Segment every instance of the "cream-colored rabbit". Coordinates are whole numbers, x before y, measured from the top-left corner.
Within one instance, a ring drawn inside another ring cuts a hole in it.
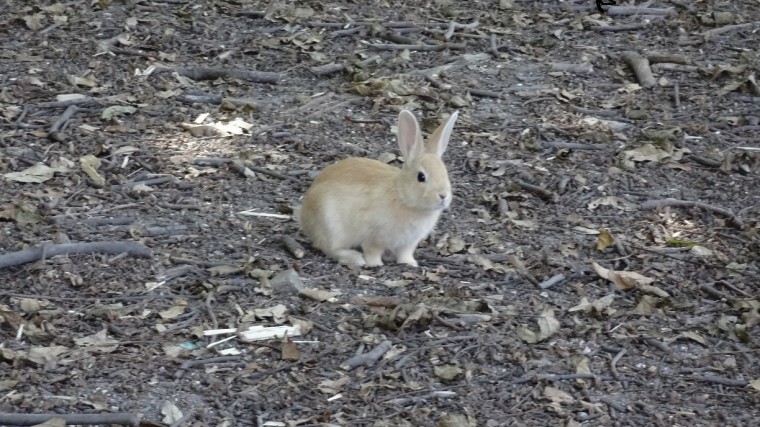
[[[417,266],[413,253],[419,242],[431,232],[443,210],[451,204],[452,196],[447,170],[441,158],[448,144],[458,113],[453,113],[447,121],[436,129],[425,145],[418,122],[411,112],[405,110],[400,112],[398,120],[398,143],[405,160],[403,167],[399,169],[376,160],[364,158],[348,158],[326,167],[316,178],[304,197],[302,205],[295,215],[303,232],[324,253],[344,264],[358,266],[378,266],[383,264],[381,257],[386,250],[395,254],[397,262]]]

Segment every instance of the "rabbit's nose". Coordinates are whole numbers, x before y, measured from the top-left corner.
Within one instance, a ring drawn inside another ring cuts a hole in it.
[[[441,200],[445,200],[448,196],[448,194],[442,193],[438,195]]]

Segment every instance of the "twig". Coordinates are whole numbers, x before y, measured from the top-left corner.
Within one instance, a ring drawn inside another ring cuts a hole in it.
[[[60,414],[56,413],[46,414],[28,414],[0,413],[0,425],[6,425],[27,426],[45,423],[54,418],[60,418],[64,420],[66,424],[92,425],[113,424],[135,426],[139,425],[139,418],[137,414],[131,413],[115,413],[93,414]]]
[[[646,56],[650,63],[650,64],[663,63],[668,63],[686,65],[690,64],[692,61],[686,56],[682,54],[674,54],[654,53],[650,53],[646,55]]]
[[[600,150],[604,149],[604,146],[600,144],[592,144],[572,143],[560,141],[541,141],[539,145],[543,148],[571,149],[576,150]]]
[[[456,30],[461,29],[474,29],[479,25],[479,21],[475,20],[475,21],[469,24],[461,24],[454,21],[450,22],[447,30],[444,35],[445,39],[448,40],[452,38]]]
[[[177,178],[173,176],[165,176],[139,181],[130,182],[122,184],[115,184],[110,187],[112,190],[125,189],[131,188],[138,185],[146,185],[144,186],[161,184],[169,182],[173,182],[177,180]]]
[[[207,364],[218,363],[237,362],[242,360],[242,356],[219,356],[221,357],[216,357],[201,359],[188,360],[182,363],[178,371],[174,375],[175,379],[179,379],[183,377],[185,372],[190,369],[198,366],[202,366]]]
[[[215,67],[176,67],[156,66],[155,73],[164,72],[176,72],[180,75],[197,81],[202,80],[214,80],[220,78],[229,78],[242,80],[261,83],[276,83],[280,78],[279,73],[269,72],[265,72],[249,70],[242,70],[226,69]]]
[[[379,50],[399,50],[422,51],[441,51],[446,49],[459,50],[466,49],[466,44],[448,43],[436,44],[432,45],[426,44],[382,44],[372,43],[367,46]]]
[[[53,134],[62,130],[74,114],[80,110],[74,105],[69,105],[64,112],[53,124],[49,130],[49,133]]]
[[[720,300],[724,300],[731,303],[735,300],[731,296],[727,295],[708,284],[701,284],[699,287],[700,290]]]
[[[610,398],[606,397],[602,397],[598,400],[603,403],[604,403],[617,411],[622,413],[627,412],[627,408],[624,406],[614,401]]]
[[[618,371],[616,366],[620,359],[626,354],[627,350],[625,349],[621,349],[613,358],[610,363],[610,367],[613,375],[616,379],[620,380],[620,375]]]
[[[673,91],[673,95],[674,105],[676,109],[680,109],[681,104],[680,99],[680,92],[679,85],[677,82],[674,84]]]
[[[247,165],[248,168],[253,171],[266,175],[276,178],[284,180],[289,180],[289,181],[301,183],[302,181],[295,177],[279,173],[262,167],[251,165]]]
[[[621,53],[621,57],[632,69],[640,84],[644,87],[651,87],[656,85],[656,80],[652,74],[648,59],[633,51],[626,51]]]
[[[593,72],[593,67],[591,63],[587,62],[584,62],[579,64],[569,63],[551,63],[550,66],[552,71],[559,71],[572,73],[579,74],[585,74]]]
[[[539,283],[538,287],[542,289],[547,289],[561,282],[566,278],[563,274],[557,274],[546,280]]]
[[[55,224],[62,225],[82,225],[95,226],[118,225],[128,225],[134,222],[136,218],[126,217],[104,218],[86,218],[80,219],[67,217],[64,215],[58,215],[52,217]]]
[[[745,387],[749,385],[749,381],[741,379],[733,379],[721,377],[710,375],[706,375],[702,376],[693,376],[692,378],[696,380],[734,387]]]
[[[98,253],[113,255],[124,253],[135,256],[148,257],[152,254],[151,250],[138,241],[104,241],[102,242],[87,242],[56,244],[48,244],[2,255],[0,255],[0,269],[40,260],[44,257],[49,257],[61,255],[88,255]]]
[[[346,63],[330,63],[324,65],[312,67],[310,69],[311,72],[319,76],[331,74],[335,73],[340,72],[346,69]]]
[[[500,53],[498,49],[496,34],[495,33],[491,33],[489,39],[489,47],[488,51],[495,59],[499,59],[500,57]]]
[[[592,26],[591,29],[600,32],[612,32],[633,31],[645,29],[652,25],[653,23],[659,21],[644,21],[644,22],[625,24],[610,26]]]
[[[538,186],[524,182],[524,181],[518,179],[514,181],[517,183],[519,187],[536,195],[543,199],[550,201],[556,201],[557,197],[554,193],[548,190]]]
[[[286,235],[282,235],[281,240],[284,245],[290,254],[294,256],[297,259],[301,259],[305,254],[305,250],[302,245],[295,240],[292,236]]]
[[[478,97],[497,98],[497,99],[502,97],[502,95],[498,92],[487,90],[486,89],[468,88],[468,92],[473,96]]]
[[[743,297],[748,298],[755,298],[754,296],[747,292],[743,290],[738,288],[730,283],[724,280],[719,280],[715,282],[715,283],[728,288],[742,295]]]
[[[385,340],[369,351],[355,356],[342,363],[340,368],[347,370],[351,370],[363,365],[366,366],[370,366],[376,362],[380,357],[391,349],[392,345],[391,341]]]
[[[703,32],[702,35],[708,38],[717,35],[732,31],[745,30],[745,29],[750,30],[756,27],[760,26],[760,21],[755,21],[753,22],[733,25],[729,25],[709,30]]]
[[[653,200],[642,203],[639,207],[641,210],[657,209],[668,206],[681,207],[697,207],[720,214],[729,218],[729,219],[737,228],[744,229],[743,221],[734,214],[731,210],[697,201],[688,201],[669,198],[667,199]]]
[[[666,16],[678,16],[674,7],[665,8],[653,8],[633,6],[610,6],[606,11],[608,15],[613,16],[643,15]]]

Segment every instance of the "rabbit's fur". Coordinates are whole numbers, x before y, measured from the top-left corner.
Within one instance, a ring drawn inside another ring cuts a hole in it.
[[[419,242],[431,232],[443,210],[451,204],[452,194],[447,170],[441,158],[448,144],[458,112],[453,113],[449,119],[436,129],[425,145],[417,120],[411,112],[402,110],[398,119],[398,143],[405,160],[403,167],[399,169],[376,160],[364,158],[350,158],[339,161],[327,167],[317,176],[305,195],[301,206],[296,213],[300,228],[313,244],[327,255],[346,265],[359,266],[378,266],[383,264],[382,255],[386,250],[395,254],[397,262],[417,266],[413,253]]]

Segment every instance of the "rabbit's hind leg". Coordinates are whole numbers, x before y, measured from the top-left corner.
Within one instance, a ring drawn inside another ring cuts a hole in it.
[[[333,249],[335,250],[325,251],[327,255],[336,260],[342,264],[349,266],[356,266],[361,267],[367,265],[364,257],[361,252],[351,249]]]
[[[413,255],[413,253],[416,248],[416,243],[415,245],[401,248],[396,251],[397,262],[409,265],[415,267],[419,266]]]
[[[382,257],[384,252],[384,248],[366,243],[365,242],[362,246],[363,257],[366,262],[366,266],[370,267],[383,266]]]

